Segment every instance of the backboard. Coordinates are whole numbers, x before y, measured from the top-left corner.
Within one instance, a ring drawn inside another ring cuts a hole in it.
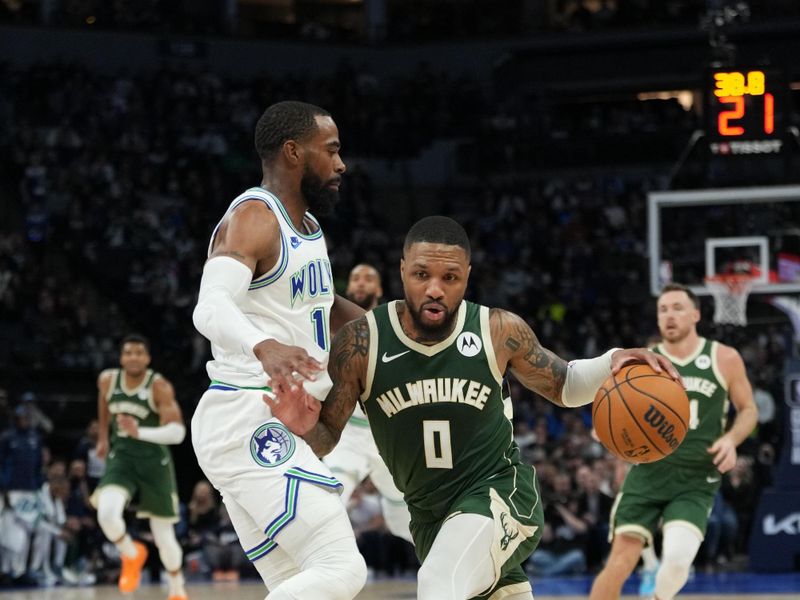
[[[800,293],[800,186],[770,186],[763,187],[656,192],[648,194],[648,244],[651,293],[656,296],[664,285],[672,281],[686,284],[698,295],[710,295],[704,278],[725,273],[748,272],[757,279],[752,293],[765,294]]]

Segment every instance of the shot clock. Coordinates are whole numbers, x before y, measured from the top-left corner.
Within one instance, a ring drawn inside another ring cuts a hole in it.
[[[782,151],[784,128],[783,124],[785,83],[778,70],[766,68],[718,68],[709,70],[706,91],[707,123],[706,129],[712,154],[721,155],[764,154],[778,154]]]

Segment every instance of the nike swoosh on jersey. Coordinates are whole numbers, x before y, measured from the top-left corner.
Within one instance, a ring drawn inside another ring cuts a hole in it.
[[[383,363],[388,363],[410,352],[410,350],[408,350],[403,352],[389,356],[385,351],[381,359]]]
[[[706,481],[710,484],[716,483],[720,481],[720,478],[718,477],[714,478],[716,477],[707,476],[706,479]]]

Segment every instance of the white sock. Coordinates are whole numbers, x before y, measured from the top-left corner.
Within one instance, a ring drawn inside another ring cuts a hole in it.
[[[655,570],[657,566],[658,560],[656,556],[655,551],[652,545],[647,545],[643,550],[641,555],[643,562],[643,566],[645,570],[650,571]]]
[[[122,539],[118,542],[115,545],[122,555],[126,556],[128,558],[133,558],[137,555],[137,550],[130,535],[126,533]]]
[[[185,583],[183,575],[181,571],[174,573],[167,572],[169,596],[185,596],[186,593],[184,585]]]

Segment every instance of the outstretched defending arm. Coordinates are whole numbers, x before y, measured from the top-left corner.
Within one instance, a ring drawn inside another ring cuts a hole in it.
[[[339,441],[343,429],[353,412],[358,399],[364,388],[368,361],[369,329],[366,317],[349,322],[336,334],[333,340],[328,369],[333,385],[321,407],[317,420],[314,401],[302,389],[302,384],[289,389],[282,386],[274,388],[275,398],[264,395],[264,400],[270,407],[274,416],[281,420],[292,432],[303,437],[317,455],[321,457],[329,453]]]
[[[644,348],[628,349],[613,349],[598,357],[567,362],[542,346],[529,325],[519,315],[500,309],[490,309],[490,324],[492,340],[501,373],[508,367],[521,383],[556,405],[567,407],[577,407],[591,403],[598,388],[612,373],[616,373],[624,365],[631,362],[646,362],[658,372],[666,371],[675,380],[680,381],[680,376],[668,360]]]
[[[238,306],[247,292],[257,267],[265,271],[272,267],[278,259],[280,250],[280,230],[276,218],[270,209],[260,201],[246,202],[232,211],[222,223],[215,239],[215,245],[203,271],[198,302],[193,314],[193,321],[197,330],[216,345],[234,353],[252,353],[261,362],[264,369],[276,384],[290,385],[294,371],[311,381],[322,368],[321,364],[300,347],[284,345],[268,337],[252,324]]]

